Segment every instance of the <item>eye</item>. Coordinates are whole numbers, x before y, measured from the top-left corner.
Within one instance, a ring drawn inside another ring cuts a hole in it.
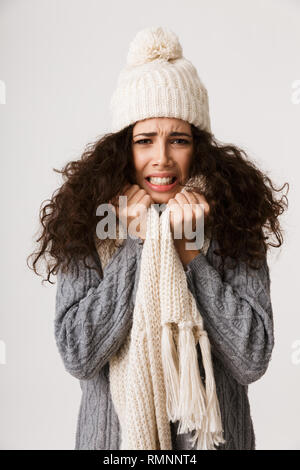
[[[173,142],[178,141],[180,141],[184,143],[184,144],[188,144],[190,142],[184,139],[176,139],[174,140],[173,141]]]
[[[140,144],[142,142],[148,141],[151,139],[141,139],[141,140],[134,142]]]
[[[190,144],[188,143],[190,142],[185,139],[177,139],[170,141],[173,142],[171,143],[180,141],[184,144]],[[150,141],[150,139],[142,139],[140,140],[135,142],[135,143],[140,144],[143,142]]]

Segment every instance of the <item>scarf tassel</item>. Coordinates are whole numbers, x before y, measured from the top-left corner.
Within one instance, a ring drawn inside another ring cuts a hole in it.
[[[172,330],[170,323],[163,324],[161,341],[162,351],[162,362],[164,373],[164,377],[166,392],[166,406],[169,419],[173,422],[178,420],[179,387],[179,368],[177,350],[174,342]]]
[[[177,433],[180,434],[195,431],[190,440],[191,445],[199,450],[215,450],[214,446],[224,442],[220,410],[216,390],[211,359],[210,345],[206,331],[198,329],[199,339],[206,379],[206,391],[201,379],[199,368],[196,345],[193,329],[194,323],[189,321],[178,324],[179,331],[178,342],[178,354],[174,341],[170,323],[164,324],[162,330],[162,361],[165,379],[167,412],[169,418],[172,422],[179,421]]]
[[[221,414],[216,391],[216,388],[213,371],[213,366],[211,356],[211,349],[209,339],[206,331],[200,329],[198,330],[199,340],[199,344],[201,351],[203,364],[205,372],[206,404],[207,403],[206,409],[205,424],[204,428],[205,432],[196,432],[191,441],[194,446],[197,441],[197,449],[211,450],[215,450],[215,445],[223,444],[226,442],[223,436],[223,432]]]

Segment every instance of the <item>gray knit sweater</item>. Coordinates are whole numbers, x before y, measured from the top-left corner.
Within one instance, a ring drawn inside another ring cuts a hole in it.
[[[66,275],[58,271],[54,330],[56,343],[65,368],[71,375],[79,379],[82,393],[76,431],[75,450],[91,449],[98,450],[118,450],[120,445],[120,431],[119,422],[111,399],[109,383],[109,360],[119,349],[130,332],[136,293],[139,277],[141,254],[143,243],[138,237],[128,236],[109,261],[101,277],[95,270],[85,268],[82,261],[77,266],[74,262]],[[186,274],[188,286],[195,299],[210,340],[215,379],[226,444],[219,445],[218,449],[238,450],[255,449],[255,438],[248,397],[248,385],[263,376],[267,369],[274,345],[273,314],[270,296],[270,280],[267,259],[260,270],[253,270],[242,262],[233,270],[226,267],[223,273],[220,269],[220,257],[213,253],[218,246],[216,239],[211,241],[207,254],[199,253],[187,266]],[[187,441],[188,434],[176,435],[177,423],[171,423],[173,450],[191,450]],[[198,343],[198,358],[201,377],[205,379],[200,350]],[[90,265],[100,262],[90,257]]]

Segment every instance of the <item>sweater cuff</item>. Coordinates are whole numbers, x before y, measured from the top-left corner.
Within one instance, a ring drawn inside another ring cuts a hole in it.
[[[201,271],[202,268],[206,266],[207,266],[208,262],[205,255],[201,252],[197,255],[186,265],[185,270],[186,274],[189,275],[196,271]]]

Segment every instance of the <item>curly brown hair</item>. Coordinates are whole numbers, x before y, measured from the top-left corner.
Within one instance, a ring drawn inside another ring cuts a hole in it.
[[[189,175],[191,179],[200,177],[205,183],[201,189],[210,207],[210,212],[205,224],[210,230],[211,237],[218,241],[219,249],[214,252],[221,257],[223,267],[226,258],[245,261],[250,267],[257,269],[266,255],[268,245],[279,248],[283,241],[282,230],[278,218],[288,206],[286,194],[276,200],[274,192],[280,192],[287,184],[287,193],[289,189],[288,182],[276,190],[269,177],[257,168],[242,149],[234,145],[221,143],[211,133],[197,128],[191,124],[194,144],[194,153]],[[66,271],[71,260],[83,260],[86,267],[90,267],[85,263],[90,255],[97,261],[94,236],[99,218],[95,213],[98,205],[115,199],[127,182],[136,184],[132,153],[132,124],[118,132],[105,134],[93,143],[87,145],[80,159],[68,163],[60,170],[53,168],[55,172],[61,173],[65,182],[53,193],[52,198],[42,202],[39,215],[41,226],[41,232],[36,240],[39,245],[38,249],[27,257],[27,264],[38,276],[37,265],[39,260],[46,260],[47,276],[45,280],[52,284],[50,275],[56,275],[59,269]],[[277,240],[277,244],[266,242],[272,234]],[[46,259],[46,254],[50,254],[50,260]],[[32,265],[28,264],[33,257]]]

